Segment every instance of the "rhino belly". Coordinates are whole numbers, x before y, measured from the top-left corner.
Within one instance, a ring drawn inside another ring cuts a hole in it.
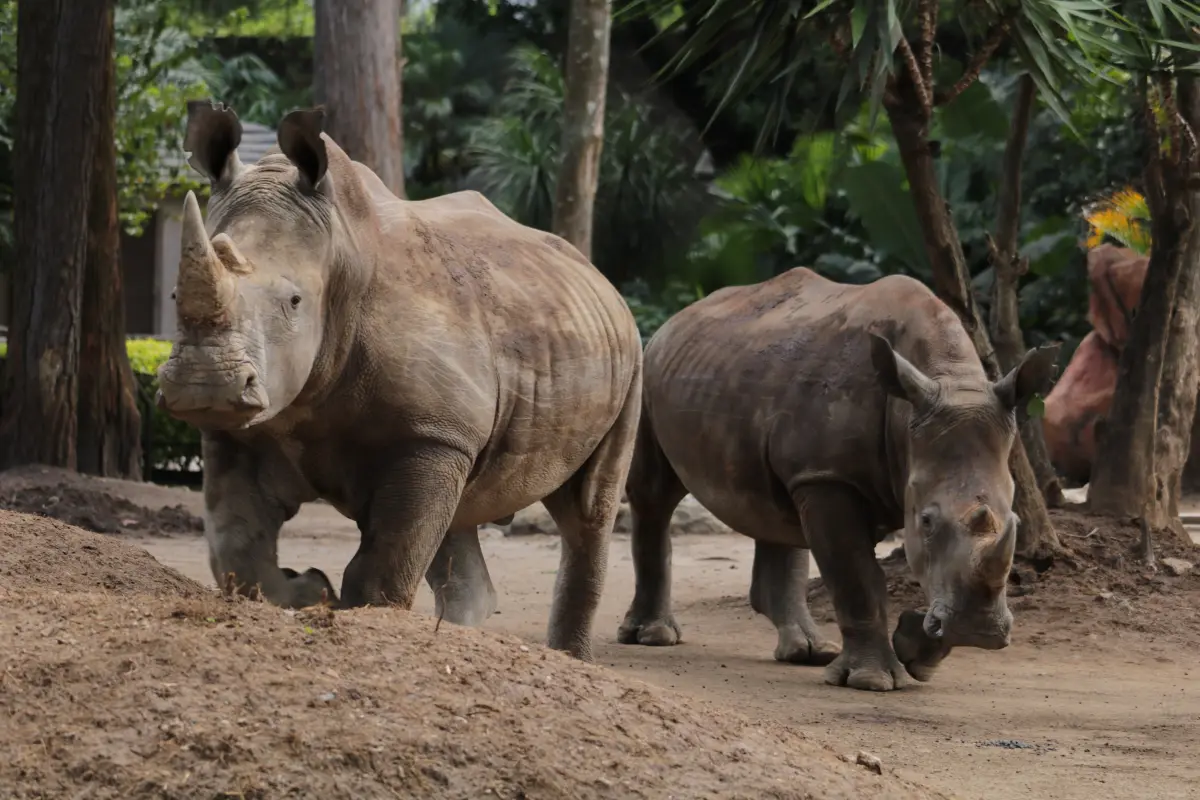
[[[732,423],[727,417],[718,414],[696,421],[697,427],[690,426],[683,419],[686,415],[670,415],[665,430],[656,423],[660,446],[683,485],[707,510],[732,529],[757,540],[804,547],[804,541],[795,509],[782,483],[772,472],[759,442],[763,440],[752,431]]]

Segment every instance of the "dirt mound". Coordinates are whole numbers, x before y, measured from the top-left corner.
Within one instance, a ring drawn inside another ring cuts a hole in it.
[[[180,504],[149,507],[133,501],[116,491],[123,482],[102,480],[44,467],[28,467],[0,473],[0,508],[53,518],[96,533],[145,533],[155,535],[203,532],[203,520]]]
[[[6,643],[6,665],[0,685],[0,748],[9,755],[0,764],[0,785],[16,788],[11,797],[170,798],[218,797],[661,798],[923,798],[943,796],[844,762],[797,731],[775,724],[760,724],[661,691],[513,638],[444,625],[422,616],[385,608],[335,613],[322,609],[291,612],[249,601],[227,601],[199,591],[133,547],[37,518],[5,514],[0,560],[9,571],[14,560],[23,576],[40,567],[42,577],[3,581],[0,640]],[[157,597],[44,591],[37,586],[77,586],[80,562],[94,556],[113,566],[131,566]],[[164,602],[162,591],[171,576],[189,596]]]
[[[199,597],[209,595],[204,587],[163,566],[145,551],[122,542],[93,534],[45,517],[0,510],[0,587],[13,596],[40,589],[71,592],[88,591],[105,591],[123,595],[183,597]]]
[[[1188,646],[1200,643],[1200,568],[1178,577],[1163,567],[1163,559],[1178,558],[1200,566],[1200,547],[1163,533],[1154,539],[1157,566],[1148,566],[1140,557],[1141,532],[1138,525],[1067,510],[1051,510],[1051,517],[1063,545],[1071,554],[1038,564],[1018,563],[1010,576],[1009,604],[1015,618],[1014,637],[1025,636],[1035,643],[1051,638],[1067,640],[1080,636],[1102,635],[1112,626],[1147,633]],[[893,616],[901,610],[928,606],[923,592],[908,568],[901,549],[881,562],[888,579],[890,609]],[[829,622],[835,621],[828,594],[820,578],[811,581],[809,596],[815,618]]]

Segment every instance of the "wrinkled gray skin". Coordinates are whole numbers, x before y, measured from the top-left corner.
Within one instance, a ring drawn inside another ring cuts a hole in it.
[[[953,646],[1001,649],[1009,643],[1012,618],[1004,595],[1019,523],[1012,511],[1014,487],[1007,464],[1016,429],[1015,410],[1048,385],[1058,346],[1030,352],[1013,372],[992,384],[957,316],[917,280],[892,276],[865,286],[840,285],[801,267],[760,284],[722,289],[677,314],[647,343],[643,417],[626,491],[632,508],[636,595],[617,636],[627,644],[673,645],[681,634],[671,610],[669,520],[676,505],[689,491],[722,521],[757,541],[749,601],[778,628],[777,660],[826,665],[827,682],[867,690],[891,690],[907,683],[907,675],[926,681]],[[929,612],[905,611],[889,644],[885,578],[873,549],[890,531],[903,528],[906,557],[929,598]],[[807,608],[808,552],[809,547],[831,592],[843,644],[823,639]]]
[[[279,126],[279,148],[248,168],[235,155],[242,130],[233,112],[201,102],[190,105],[186,145],[192,165],[213,183],[206,225],[192,194],[185,203],[183,253],[176,293],[180,324],[172,355],[160,370],[162,408],[203,430],[207,540],[217,584],[261,592],[273,603],[296,608],[329,599],[344,606],[390,603],[410,608],[423,575],[434,591],[439,613],[453,623],[477,625],[495,611],[496,597],[478,544],[477,527],[543,499],[564,537],[547,643],[590,659],[590,627],[604,580],[607,545],[628,468],[640,411],[641,343],[632,315],[617,291],[569,243],[513,222],[475,192],[416,202],[398,201],[365,166],[352,161],[321,129],[322,111],[294,111]],[[362,544],[346,569],[340,602],[323,572],[280,569],[277,558],[277,532],[304,502],[323,498],[360,526]]]

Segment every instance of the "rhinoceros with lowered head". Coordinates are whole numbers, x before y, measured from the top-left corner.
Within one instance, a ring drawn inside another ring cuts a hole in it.
[[[640,415],[642,345],[632,314],[615,288],[570,243],[511,221],[478,193],[462,192],[417,202],[399,200],[366,165],[352,161],[324,131],[321,109],[293,111],[279,124],[278,146],[251,166],[238,160],[241,125],[232,110],[205,102],[192,102],[185,141],[190,164],[212,182],[206,221],[193,194],[186,198],[177,287],[178,334],[169,359],[159,370],[161,407],[202,430],[207,542],[217,584],[262,593],[270,602],[296,608],[329,598],[343,606],[388,603],[410,608],[423,575],[434,591],[439,614],[452,623],[478,624],[495,611],[496,598],[479,545],[476,528],[543,499],[563,535],[562,555],[549,622],[548,644],[584,659],[590,658],[590,628],[603,584],[608,536],[616,516]],[[276,555],[279,529],[306,502],[322,498],[359,525],[361,545],[346,568],[339,601],[324,572],[281,569]]]
[[[758,284],[725,288],[689,306],[669,320],[647,343],[642,420],[627,489],[634,522],[632,544],[636,576],[635,596],[617,636],[623,644],[674,645],[681,636],[670,603],[670,549],[667,531],[673,508],[689,492],[729,527],[757,540],[749,602],[778,628],[777,660],[826,665],[826,682],[867,690],[892,690],[915,678],[926,681],[953,646],[1001,649],[1009,643],[1012,618],[1005,601],[1019,522],[1012,510],[1014,486],[1007,463],[1017,429],[1016,414],[1051,378],[1058,346],[1031,351],[1017,367],[996,382],[988,379],[970,339],[955,313],[917,280],[894,275],[863,286],[838,284],[802,267]],[[885,578],[873,550],[888,532],[902,528],[906,558],[928,598],[928,611],[905,610],[889,642]],[[808,609],[806,594],[810,550],[831,593],[842,645],[823,638]]]

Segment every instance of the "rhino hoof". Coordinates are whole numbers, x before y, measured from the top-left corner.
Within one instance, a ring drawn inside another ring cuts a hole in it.
[[[841,654],[841,647],[838,643],[826,640],[811,641],[806,637],[784,641],[782,636],[774,654],[775,660],[785,663],[814,666],[825,666],[834,661]]]
[[[900,689],[912,683],[904,667],[888,647],[886,656],[866,652],[844,651],[825,669],[825,683],[836,686],[843,686],[859,690],[880,692]]]
[[[618,631],[618,642],[622,644],[634,644],[646,646],[672,646],[678,644],[681,638],[680,628],[671,616],[665,618],[644,622],[627,618]]]

